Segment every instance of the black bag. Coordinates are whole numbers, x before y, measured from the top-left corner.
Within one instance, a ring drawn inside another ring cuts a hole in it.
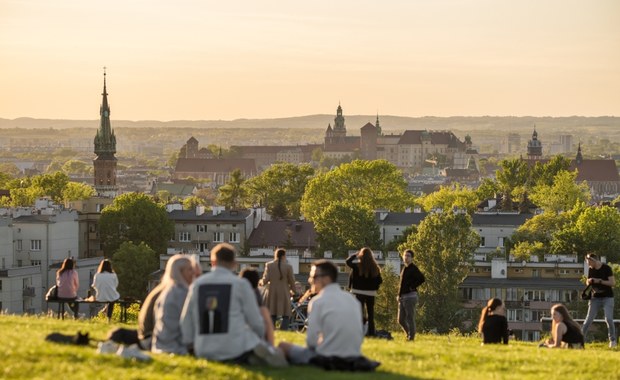
[[[57,300],[58,298],[58,289],[57,285],[53,285],[55,286],[50,287],[45,297],[46,301]]]
[[[584,300],[590,300],[592,297],[592,289],[591,285],[586,286],[581,293],[581,299]]]

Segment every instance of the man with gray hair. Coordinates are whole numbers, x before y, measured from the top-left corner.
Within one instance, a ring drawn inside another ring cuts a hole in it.
[[[190,289],[181,316],[181,328],[184,342],[192,347],[195,355],[211,360],[248,364],[264,364],[272,366],[286,366],[287,363],[282,353],[262,340],[264,333],[264,322],[255,299],[255,295],[248,281],[238,277],[233,272],[237,266],[234,246],[223,243],[214,247],[211,252],[211,262],[213,269],[195,280]]]

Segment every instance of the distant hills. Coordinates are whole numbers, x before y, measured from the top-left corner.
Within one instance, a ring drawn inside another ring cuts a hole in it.
[[[379,115],[380,124],[385,132],[412,129],[477,131],[490,130],[506,132],[521,132],[533,129],[535,124],[537,130],[545,130],[550,132],[573,131],[583,128],[607,129],[620,127],[620,117],[611,116],[589,117],[574,116],[568,117],[533,117],[491,116],[469,117],[456,116],[452,117],[407,117],[383,115]],[[224,129],[228,128],[239,129],[246,128],[269,129],[275,128],[294,129],[325,129],[329,123],[333,123],[334,115],[320,114],[296,117],[265,119],[207,120],[190,121],[186,120],[162,121],[147,120],[139,121],[117,120],[112,119],[112,128],[211,128]],[[15,119],[6,119],[0,118],[0,128],[49,129],[98,128],[99,120],[73,120],[37,119],[24,117]],[[359,134],[359,129],[368,122],[375,123],[376,115],[345,115],[346,125],[351,135]]]

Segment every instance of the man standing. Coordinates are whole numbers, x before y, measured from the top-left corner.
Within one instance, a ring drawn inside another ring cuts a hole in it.
[[[596,254],[590,253],[585,256],[589,267],[587,284],[592,286],[592,298],[589,300],[587,316],[582,327],[584,337],[601,307],[603,308],[608,330],[609,343],[609,347],[613,348],[617,346],[617,341],[613,319],[614,301],[612,288],[615,284],[615,279],[611,267],[606,264],[602,263]]]
[[[417,287],[424,283],[425,278],[417,266],[413,262],[413,251],[409,249],[403,252],[402,256],[405,265],[401,271],[398,299],[399,304],[398,321],[405,333],[407,341],[414,341],[416,332],[415,317],[415,309],[418,299]]]
[[[311,300],[308,306],[307,348],[284,342],[280,343],[279,347],[283,350],[290,362],[294,364],[308,364],[314,357],[352,359],[361,357],[361,346],[364,336],[360,303],[352,295],[342,290],[337,283],[338,269],[334,264],[326,260],[319,260],[312,264],[309,279],[312,292],[318,295]]]
[[[286,366],[287,363],[282,353],[261,339],[264,335],[264,322],[257,303],[255,295],[248,280],[236,276],[232,271],[236,268],[235,251],[233,246],[223,243],[214,247],[211,252],[212,271],[201,276],[190,287],[181,316],[181,327],[184,343],[192,347],[196,356],[217,361],[228,361],[242,364],[265,364],[273,366]]]

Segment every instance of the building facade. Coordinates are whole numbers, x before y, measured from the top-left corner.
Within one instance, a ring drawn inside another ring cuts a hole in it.
[[[93,160],[94,170],[94,186],[98,196],[116,197],[118,190],[116,181],[117,177],[117,160],[115,156],[116,150],[116,140],[115,135],[110,123],[110,109],[107,98],[106,75],[104,70],[104,84],[102,96],[103,96],[102,103],[100,107],[100,125],[94,140],[94,153],[98,156]]]

